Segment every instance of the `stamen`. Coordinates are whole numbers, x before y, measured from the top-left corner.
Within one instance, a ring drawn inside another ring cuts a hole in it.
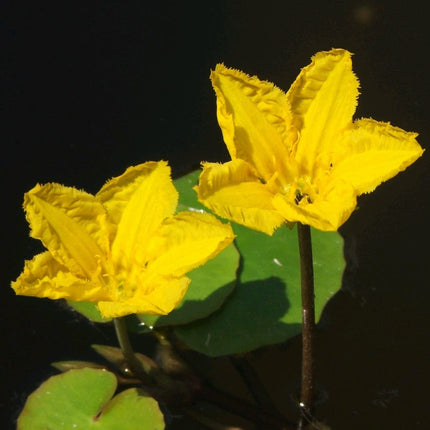
[[[296,190],[295,200],[294,200],[296,205],[299,205],[300,201],[303,199],[303,195],[301,194],[299,190]]]
[[[312,199],[310,197],[307,193],[303,193],[303,194],[298,190],[296,190],[295,200],[294,200],[296,205],[300,205],[299,204],[305,197],[307,203],[310,204],[312,203]]]

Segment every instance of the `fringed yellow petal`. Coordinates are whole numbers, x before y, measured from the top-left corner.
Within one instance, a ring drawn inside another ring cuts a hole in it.
[[[352,187],[345,183],[339,182],[326,191],[324,195],[319,197],[314,203],[308,203],[305,198],[299,204],[286,199],[284,195],[279,194],[273,199],[273,204],[286,219],[288,222],[299,222],[303,224],[310,225],[317,229],[324,231],[337,231],[340,226],[349,218],[356,206],[356,196]]]
[[[331,180],[341,179],[348,182],[356,189],[358,194],[371,192],[380,184],[404,170],[422,155],[423,150],[416,140],[417,134],[405,131],[388,123],[378,122],[371,119],[362,119],[354,123],[352,129],[347,132],[344,137],[345,146],[343,153],[339,155],[339,162],[334,163]]]
[[[271,235],[275,228],[279,227],[285,221],[273,206],[272,201],[274,195],[270,190],[268,186],[261,183],[252,167],[242,160],[237,159],[224,164],[205,163],[199,181],[199,185],[196,189],[199,201],[220,216]]]
[[[178,194],[173,185],[170,175],[170,168],[164,160],[159,162],[149,162],[128,168],[123,175],[114,178],[104,185],[96,196],[106,208],[112,220],[118,225],[117,232],[112,245],[112,259],[117,263],[124,266],[132,264],[143,264],[146,245],[153,233],[160,225],[165,218],[173,214],[177,206]]]
[[[300,132],[300,139],[297,146],[296,161],[304,167],[306,173],[311,173],[318,154],[335,150],[341,137],[341,132],[351,123],[353,114],[356,108],[358,92],[358,81],[352,70],[351,54],[347,51],[340,49],[334,49],[330,51],[320,52],[313,56],[311,64],[301,70],[301,72],[286,95],[291,105],[294,118],[294,124]]]
[[[91,195],[73,188],[63,186],[59,184],[52,183],[44,185],[37,185],[24,196],[24,207],[27,219],[31,227],[31,236],[42,241],[56,260],[68,268],[72,273],[92,279],[99,275],[100,263],[109,248],[107,231],[109,227],[106,220],[106,212],[102,205]]]
[[[166,276],[180,277],[195,268],[205,263],[227,247],[234,240],[234,234],[230,225],[222,223],[212,215],[206,213],[182,212],[166,220],[148,245],[148,253],[151,257],[146,269],[148,272],[160,274]]]
[[[142,293],[137,290],[134,296],[123,301],[110,302],[106,301],[102,301],[97,304],[103,317],[108,318],[113,318],[135,313],[163,315],[172,311],[180,302],[184,296],[190,283],[190,279],[186,277],[182,277],[178,279],[169,277],[165,278],[161,277],[151,283],[150,287],[151,291]]]
[[[100,283],[91,282],[87,279],[80,278],[71,273],[67,268],[56,261],[48,251],[35,256],[32,260],[26,261],[24,269],[21,275],[12,283],[12,287],[18,295],[33,296],[42,298],[59,299],[64,298],[68,300],[83,301],[92,301],[105,300],[109,298],[107,292]]]
[[[285,93],[268,81],[261,81],[256,77],[252,77],[240,71],[227,68],[219,63],[211,74],[211,80],[217,96],[217,115],[224,139],[232,159],[239,158],[246,161],[256,169],[260,177],[267,181],[271,178],[275,171],[284,171],[287,167],[284,161],[288,159],[291,148],[291,116],[290,109]],[[288,175],[287,170],[283,174]],[[298,135],[294,132],[294,136]]]

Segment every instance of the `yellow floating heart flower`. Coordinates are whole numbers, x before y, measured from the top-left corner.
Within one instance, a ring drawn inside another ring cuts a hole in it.
[[[281,224],[299,222],[326,231],[335,231],[347,220],[357,204],[357,196],[374,190],[376,186],[391,178],[414,162],[424,152],[416,140],[417,133],[407,132],[388,123],[378,122],[371,119],[352,120],[357,101],[359,83],[352,70],[351,54],[341,48],[315,54],[310,65],[302,69],[296,80],[286,94],[271,83],[219,64],[210,76],[217,96],[217,115],[226,145],[232,160],[224,164],[204,163],[197,190],[200,201],[219,215],[270,235]]]
[[[23,272],[11,286],[17,294],[55,299],[63,298],[74,301],[88,301],[97,303],[102,315],[107,318],[117,317],[133,313],[156,314],[167,314],[182,300],[190,281],[185,274],[213,257],[231,243],[234,237],[231,227],[220,222],[213,216],[205,213],[182,212],[174,216],[179,196],[170,178],[170,167],[164,161],[141,164],[127,169],[122,175],[107,182],[95,196],[79,190],[54,183],[36,186],[25,195],[24,204],[27,219],[31,227],[31,236],[42,241],[47,250],[26,262]]]

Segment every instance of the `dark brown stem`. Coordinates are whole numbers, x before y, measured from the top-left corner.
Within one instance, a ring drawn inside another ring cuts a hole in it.
[[[233,365],[242,378],[247,387],[249,392],[252,396],[257,404],[267,412],[272,413],[276,415],[280,415],[279,412],[269,394],[260,379],[257,373],[248,361],[246,356],[232,355],[230,359]]]
[[[256,424],[258,429],[271,430],[295,430],[296,426],[281,415],[271,401],[263,385],[259,379],[257,374],[244,357],[231,356],[232,361],[239,372],[244,377],[249,388],[254,397],[257,404],[251,403],[214,387],[209,383],[204,381],[204,378],[196,375],[191,379],[198,378],[200,382],[192,385],[193,393],[193,400],[197,401],[200,400],[209,403],[244,419]],[[182,362],[179,368],[185,369],[194,367],[182,355],[179,347],[175,344],[175,340],[162,336],[158,339],[164,347],[169,346],[169,362],[173,358],[176,363]],[[192,403],[185,407],[185,411],[200,420],[209,418],[203,418],[199,412],[197,407],[193,413]],[[212,428],[216,428],[216,425],[212,423]],[[181,399],[187,398],[182,394]]]
[[[203,384],[199,392],[199,398],[215,405],[225,410],[233,413],[244,418],[257,425],[257,428],[261,428],[267,430],[294,430],[295,426],[282,417],[273,415],[261,410],[254,405],[213,388]]]
[[[311,234],[309,226],[298,223],[298,233],[300,260],[301,276],[302,316],[302,366],[301,385],[300,404],[301,414],[297,429],[303,430],[309,422],[309,417],[313,417],[314,401],[314,345],[315,323],[314,296],[314,284]]]
[[[209,402],[259,425],[263,428],[269,430],[294,430],[294,425],[290,423],[282,417],[276,414],[272,414],[262,410],[252,404],[203,384],[199,384],[199,388],[193,387],[196,392],[192,393],[200,399]],[[167,388],[163,386],[161,391],[156,389],[154,382],[150,376],[145,370],[142,364],[135,354],[131,345],[124,317],[114,319],[114,324],[118,340],[123,354],[129,368],[134,376],[138,377],[146,387],[149,393],[155,397],[165,398],[164,391]],[[179,395],[183,396],[185,394],[178,391]]]

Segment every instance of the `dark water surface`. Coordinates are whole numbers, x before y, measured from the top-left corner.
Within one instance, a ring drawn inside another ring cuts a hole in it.
[[[227,161],[227,155],[215,117],[215,97],[207,76],[218,61],[271,81],[286,90],[315,52],[340,46],[353,52],[354,69],[362,83],[357,117],[373,117],[419,133],[421,146],[428,147],[429,113],[428,17],[418,1],[321,1],[117,2],[109,1],[78,4],[66,2],[7,2],[3,13],[5,105],[1,170],[3,188],[1,252],[1,406],[5,430],[11,428],[28,394],[53,372],[48,363],[65,359],[97,359],[88,346],[93,343],[116,344],[112,327],[87,324],[82,318],[63,309],[60,303],[15,296],[8,284],[19,275],[24,261],[40,250],[39,244],[28,238],[28,229],[21,207],[22,195],[37,182],[56,181],[95,193],[107,178],[120,174],[127,166],[150,160],[168,159],[176,176],[198,166],[201,160]],[[427,402],[429,381],[429,232],[429,163],[427,153],[404,173],[359,200],[359,209],[340,231],[345,236],[348,265],[343,288],[327,305],[318,329],[317,376],[321,399],[316,415],[334,430],[377,429],[430,429],[430,414]],[[249,358],[275,397],[278,407],[288,414],[295,410],[294,396],[298,389],[300,362],[300,339],[294,339],[286,345],[258,351]],[[177,419],[171,428],[201,428]]]

